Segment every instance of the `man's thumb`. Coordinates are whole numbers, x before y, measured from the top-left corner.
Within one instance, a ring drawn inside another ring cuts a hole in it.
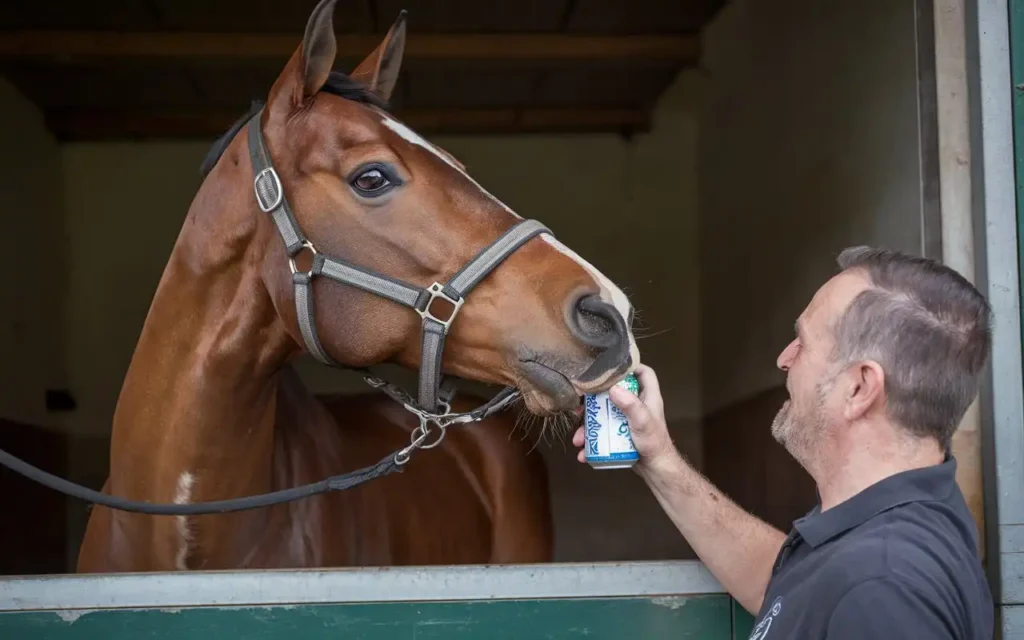
[[[650,418],[650,414],[647,408],[641,400],[635,395],[620,387],[616,386],[610,389],[610,397],[613,403],[621,409],[625,414],[633,431],[640,432],[644,431],[648,424]]]

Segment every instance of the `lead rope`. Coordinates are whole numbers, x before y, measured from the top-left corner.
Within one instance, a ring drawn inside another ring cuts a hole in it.
[[[321,481],[283,490],[234,499],[185,504],[165,504],[131,500],[102,493],[77,484],[44,471],[0,449],[0,464],[46,487],[82,500],[121,511],[167,516],[216,514],[261,508],[355,487],[371,480],[397,472],[401,472],[415,450],[433,448],[443,440],[446,429],[451,423],[441,425],[441,434],[435,442],[423,444],[430,434],[421,418],[421,424],[411,432],[409,445],[385,457],[375,464],[343,474],[335,475]],[[461,422],[474,421],[468,419]]]

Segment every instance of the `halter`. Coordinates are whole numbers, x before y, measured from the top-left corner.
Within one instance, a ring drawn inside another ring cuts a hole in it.
[[[506,387],[485,404],[470,412],[454,413],[450,410],[455,387],[441,373],[442,354],[446,337],[468,294],[478,283],[527,241],[551,230],[536,220],[525,220],[516,224],[479,252],[445,283],[434,282],[428,287],[420,287],[319,252],[300,229],[269,156],[260,122],[262,108],[249,119],[248,140],[254,178],[254,191],[259,208],[271,217],[285,246],[293,282],[298,324],[306,347],[313,356],[328,366],[348,369],[329,356],[320,341],[316,328],[312,284],[315,278],[323,276],[336,282],[361,289],[413,309],[422,319],[421,361],[419,371],[418,402],[400,388],[378,377],[364,374],[364,380],[373,387],[382,390],[419,418],[421,424],[412,437],[426,436],[431,421],[443,430],[447,425],[478,421],[504,408],[520,395],[514,387]],[[439,297],[454,307],[446,321],[435,315],[431,307]],[[295,257],[305,249],[312,253],[313,263],[308,271],[299,271]]]
[[[307,350],[326,365],[345,368],[328,355],[320,342],[316,329],[311,286],[313,279],[320,276],[376,294],[415,310],[422,318],[422,349],[419,382],[419,403],[397,386],[368,374],[363,377],[370,385],[383,391],[419,418],[420,425],[410,434],[410,444],[371,465],[309,484],[269,493],[218,501],[183,504],[156,504],[107,495],[50,474],[0,450],[0,464],[49,488],[86,501],[119,510],[156,515],[195,515],[232,512],[265,507],[350,488],[401,470],[415,449],[431,449],[440,443],[450,425],[479,421],[507,406],[520,394],[514,387],[506,387],[485,404],[470,412],[454,413],[450,410],[455,388],[441,375],[441,361],[445,338],[469,291],[506,258],[533,237],[550,231],[539,222],[528,220],[516,224],[480,252],[444,284],[436,282],[425,288],[412,285],[347,262],[321,254],[303,234],[285,197],[279,177],[270,160],[260,125],[261,108],[249,120],[248,138],[254,175],[254,192],[259,207],[272,218],[285,245],[294,286],[298,322]],[[436,298],[442,298],[454,306],[447,321],[437,317],[430,309]],[[313,253],[313,265],[308,272],[298,271],[296,257],[304,248]],[[430,443],[425,442],[431,433],[429,423],[438,425],[440,435]]]

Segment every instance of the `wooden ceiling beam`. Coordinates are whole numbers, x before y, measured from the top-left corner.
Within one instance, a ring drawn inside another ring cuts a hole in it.
[[[448,109],[399,111],[395,115],[411,128],[423,134],[439,135],[549,133],[640,132],[650,130],[651,116],[647,111],[638,109],[575,108],[559,109],[460,109]],[[47,125],[57,138],[63,141],[103,141],[145,139],[196,139],[211,140],[223,134],[241,114],[238,110],[157,111],[99,109],[77,109],[46,113]]]
[[[0,57],[14,59],[88,57],[99,58],[187,58],[198,59],[221,58],[247,59],[260,58],[288,58],[301,41],[301,34],[160,32],[12,31],[0,32]],[[558,34],[410,34],[407,38],[405,57],[426,59],[549,60],[637,59],[693,62],[698,58],[700,45],[697,35],[647,35],[601,36]],[[337,34],[338,57],[360,59],[379,45],[380,35]]]

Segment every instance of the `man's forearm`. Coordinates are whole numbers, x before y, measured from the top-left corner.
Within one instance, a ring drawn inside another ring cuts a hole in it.
[[[783,533],[741,509],[690,466],[678,455],[640,470],[640,474],[668,515],[702,561],[725,588],[744,608],[755,614],[761,605],[775,559],[786,537]]]

